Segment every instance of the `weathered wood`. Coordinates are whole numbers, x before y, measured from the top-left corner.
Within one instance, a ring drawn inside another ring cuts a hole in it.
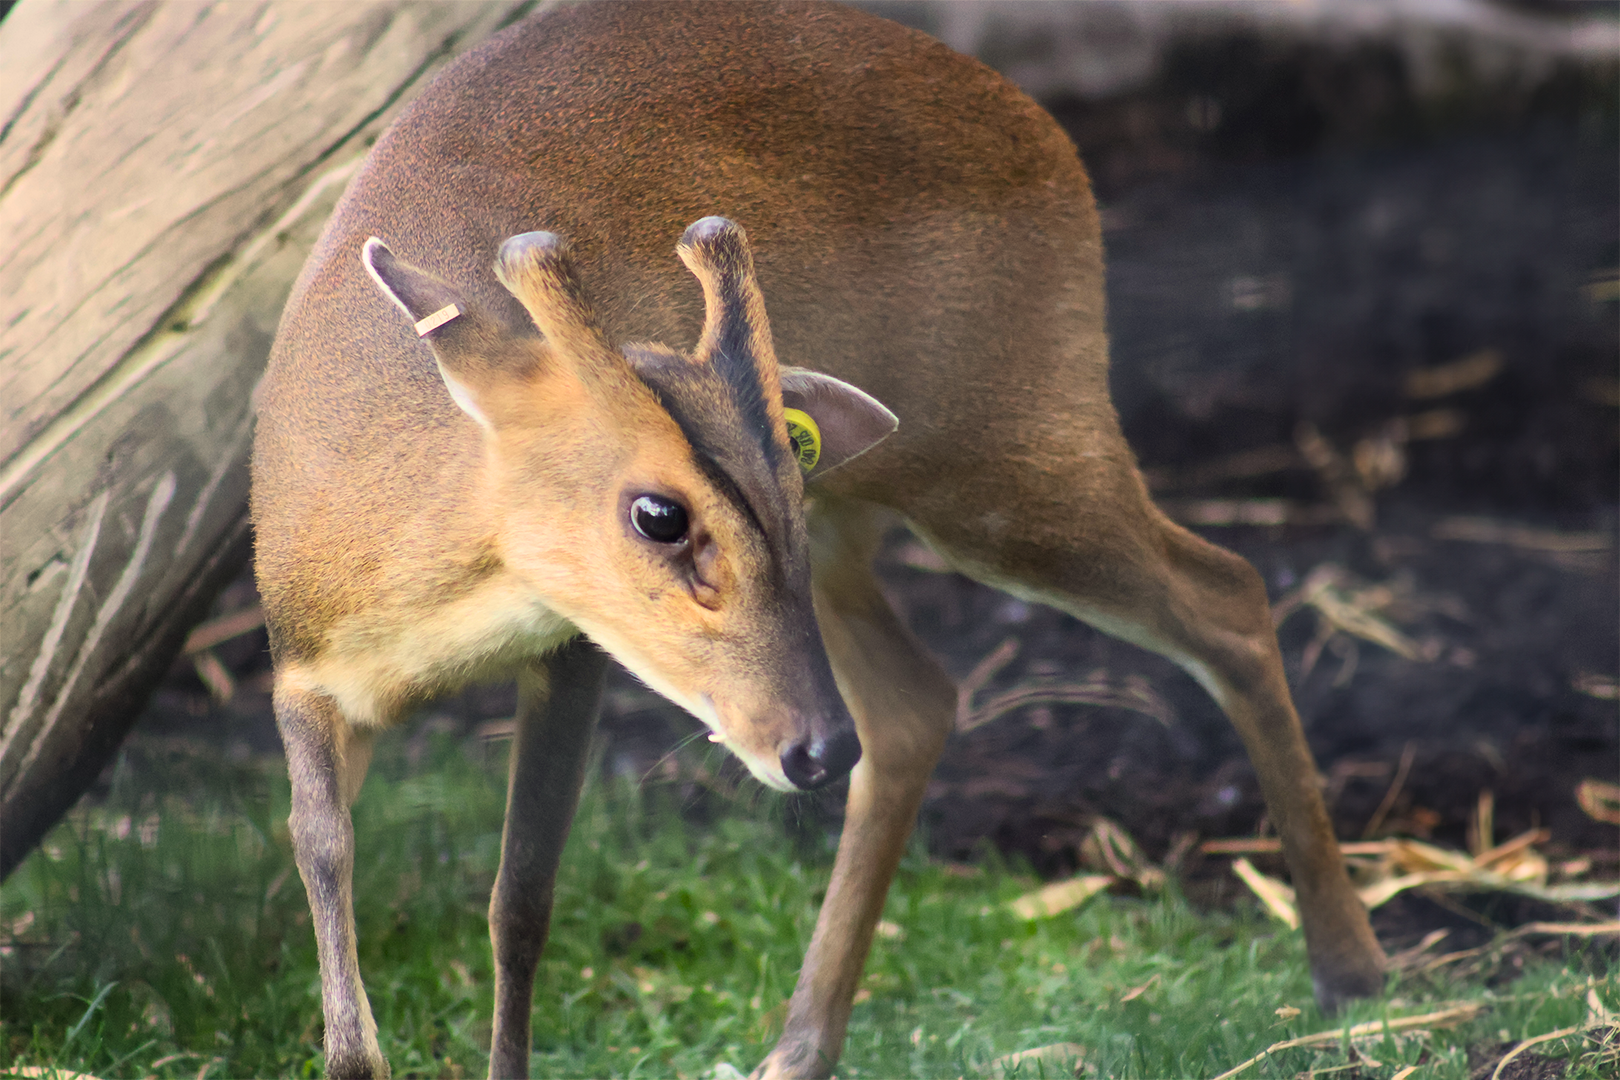
[[[117,0],[103,4],[22,3],[0,28],[0,251],[0,875],[10,870],[101,770],[217,588],[238,570],[250,552],[246,508],[253,388],[261,375],[284,298],[348,176],[394,111],[443,60],[529,9],[533,3],[162,4]]]

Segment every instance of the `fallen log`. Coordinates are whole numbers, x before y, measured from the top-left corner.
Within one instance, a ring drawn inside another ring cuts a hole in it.
[[[370,144],[399,108],[446,59],[533,7],[513,0],[477,4],[377,3],[274,5],[163,4],[125,0],[89,5],[38,1],[19,4],[0,27],[0,300],[0,877],[9,872],[102,771],[196,621],[250,555],[247,501],[253,390],[263,370],[282,304],[325,218]]]

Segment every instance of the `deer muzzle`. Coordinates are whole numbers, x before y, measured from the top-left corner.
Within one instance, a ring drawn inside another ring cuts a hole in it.
[[[780,751],[780,763],[784,776],[799,790],[811,790],[825,786],[847,773],[858,761],[861,755],[861,746],[853,723],[845,711],[844,724],[827,733],[813,733],[790,742]]]

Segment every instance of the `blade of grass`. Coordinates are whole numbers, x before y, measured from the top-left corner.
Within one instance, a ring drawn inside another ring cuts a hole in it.
[[[95,1014],[101,1007],[108,995],[119,983],[115,980],[111,980],[104,984],[89,1003],[84,1013],[68,1032],[63,1044],[63,1051],[64,1055],[78,1037]]]

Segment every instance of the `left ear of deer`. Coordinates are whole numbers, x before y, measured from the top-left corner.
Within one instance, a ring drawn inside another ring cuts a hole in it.
[[[496,384],[524,373],[504,371],[489,362],[498,342],[513,332],[472,303],[453,286],[397,257],[380,238],[370,237],[362,249],[362,263],[380,291],[416,323],[419,335],[429,344],[441,376],[454,402],[488,432],[495,428],[489,403],[498,396]]]
[[[781,367],[780,372],[783,406],[809,413],[820,430],[821,446],[819,459],[804,479],[811,481],[867,451],[898,429],[899,418],[875,398],[847,382],[808,369]]]

